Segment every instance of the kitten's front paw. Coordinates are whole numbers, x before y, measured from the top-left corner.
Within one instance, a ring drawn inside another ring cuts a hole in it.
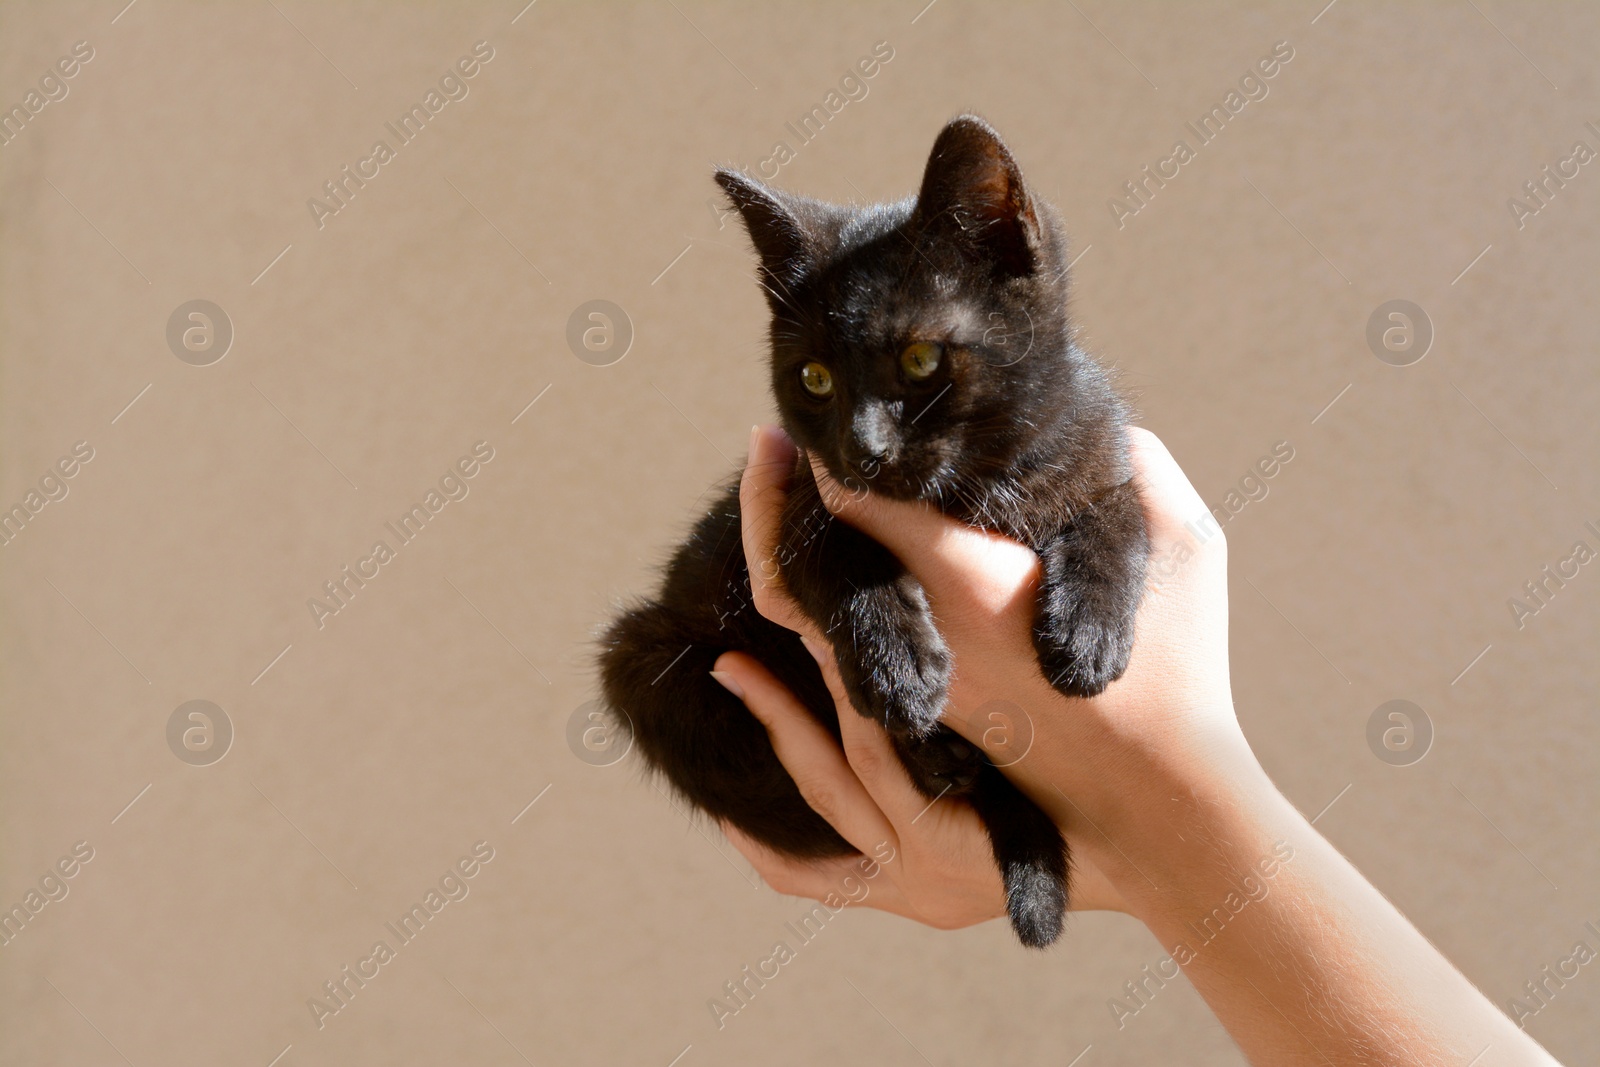
[[[1045,620],[1034,636],[1042,670],[1052,686],[1067,695],[1085,697],[1096,696],[1124,673],[1129,662],[1134,636],[1134,613],[1130,610],[1122,612],[1095,612],[1086,601],[1080,601],[1074,608],[1053,619]]]
[[[835,626],[831,634],[845,691],[859,712],[885,726],[893,735],[910,738],[925,737],[936,728],[946,700],[952,667],[950,652],[934,625],[923,592],[913,579],[904,577],[891,585],[857,593],[845,608],[849,615]]]
[[[1072,525],[1039,550],[1043,571],[1033,635],[1043,674],[1053,687],[1069,696],[1096,696],[1125,672],[1133,648],[1136,615],[1143,589],[1148,548],[1138,496],[1131,481],[1105,492],[1093,508],[1079,514]]]

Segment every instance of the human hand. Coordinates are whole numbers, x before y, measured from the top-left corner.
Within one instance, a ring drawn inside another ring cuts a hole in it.
[[[898,501],[842,487],[816,462],[812,465],[828,509],[893,551],[922,585],[956,665],[944,722],[984,749],[1063,828],[1077,864],[1095,864],[1135,914],[1152,905],[1163,872],[1134,864],[1129,853],[1182,853],[1185,836],[1205,829],[1164,817],[1178,797],[1260,796],[1273,791],[1239,730],[1233,709],[1228,668],[1226,544],[1203,502],[1158,438],[1141,428],[1129,430],[1130,456],[1146,514],[1151,551],[1146,591],[1138,612],[1133,652],[1126,673],[1096,698],[1066,698],[1049,685],[1038,665],[1031,634],[1041,565],[1031,550],[1000,535],[967,526],[923,503]],[[1003,731],[990,731],[988,711],[997,707],[1009,722]],[[1008,743],[998,752],[992,734]]]
[[[1077,804],[1099,805],[1073,788],[1082,777],[1083,739],[1054,728],[1074,705],[1101,703],[1099,715],[1076,716],[1130,727],[1129,719],[1158,720],[1162,703],[1149,690],[1176,702],[1189,697],[1213,724],[1234,724],[1227,692],[1225,572],[1220,533],[1206,551],[1209,568],[1188,552],[1182,517],[1205,512],[1199,498],[1152,434],[1134,431],[1134,457],[1150,508],[1157,587],[1140,611],[1141,636],[1149,613],[1160,615],[1159,629],[1188,647],[1136,656],[1126,677],[1094,701],[1069,701],[1045,683],[1030,636],[1039,563],[1031,551],[1000,536],[971,529],[928,507],[846,492],[817,470],[828,507],[897,552],[923,583],[957,665],[946,721],[980,746],[996,737],[987,709],[1009,706],[1022,721],[1006,725],[1030,736],[1028,757],[1006,768],[1072,836],[1100,822]],[[748,656],[729,652],[716,665],[720,679],[735,686],[771,735],[775,749],[811,805],[867,856],[886,842],[897,858],[874,905],[942,927],[966,925],[1004,914],[1004,895],[983,828],[968,805],[947,800],[931,805],[912,785],[881,727],[857,714],[844,697],[832,655],[817,657],[840,711],[842,748],[766,670]],[[778,585],[777,568],[758,564],[773,555],[794,448],[779,431],[755,431],[741,492],[745,545],[757,609],[767,618],[801,634],[814,651],[828,646]],[[771,884],[783,891],[819,898],[836,888],[858,860],[807,863],[776,855],[732,830],[729,835]],[[1094,848],[1075,848],[1074,909],[1126,909],[1124,899],[1102,870]],[[1193,588],[1209,577],[1214,589]]]

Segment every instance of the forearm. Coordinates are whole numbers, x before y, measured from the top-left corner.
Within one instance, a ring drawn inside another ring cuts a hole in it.
[[[1102,814],[1102,832],[1084,836],[1083,846],[1111,877],[1135,916],[1147,924],[1254,1064],[1393,1064],[1485,1067],[1555,1062],[1460,974],[1278,791],[1241,742],[1215,754],[1203,771],[1146,766],[1142,786]]]

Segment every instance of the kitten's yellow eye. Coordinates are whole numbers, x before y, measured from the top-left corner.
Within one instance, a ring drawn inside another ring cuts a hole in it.
[[[941,359],[941,346],[931,342],[917,342],[909,345],[902,351],[900,359],[902,369],[908,378],[918,381],[927,379],[938,369]]]
[[[826,398],[832,395],[834,388],[831,372],[821,363],[813,361],[804,365],[800,372],[801,383],[808,393],[817,398]]]

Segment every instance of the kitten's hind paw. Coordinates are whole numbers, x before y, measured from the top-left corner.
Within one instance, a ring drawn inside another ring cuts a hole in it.
[[[930,799],[948,796],[963,797],[969,794],[980,779],[987,760],[980,750],[947,726],[940,724],[932,734],[924,738],[892,737],[895,749],[917,789]]]

